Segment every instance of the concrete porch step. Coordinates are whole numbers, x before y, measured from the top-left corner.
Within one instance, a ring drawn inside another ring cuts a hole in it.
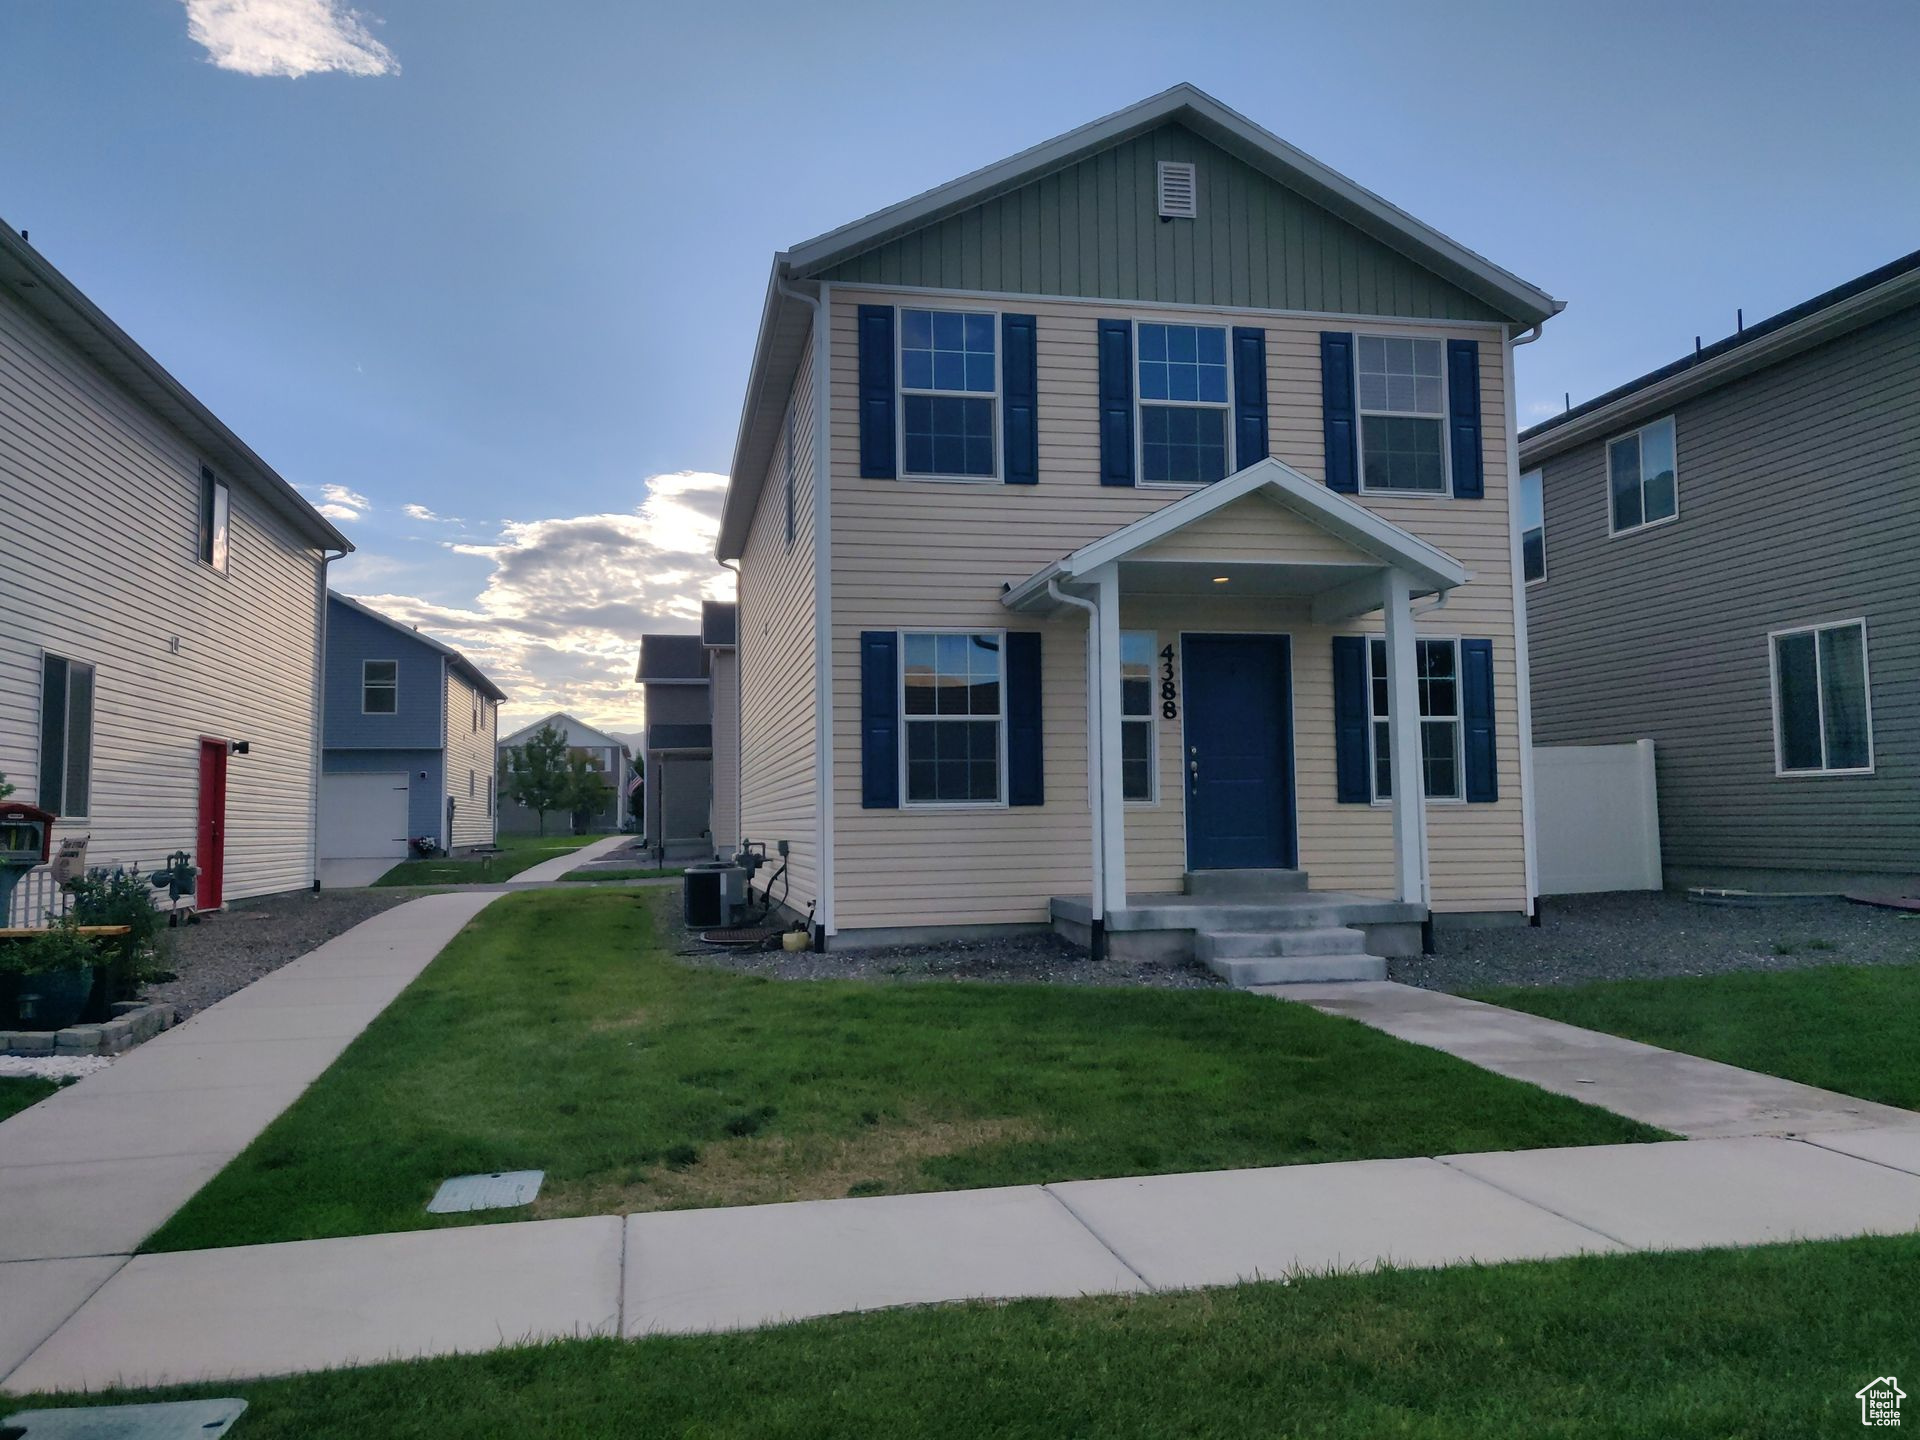
[[[1244,932],[1260,930],[1321,929],[1360,924],[1418,923],[1426,917],[1422,907],[1368,897],[1324,892],[1303,892],[1255,901],[1181,895],[1130,897],[1127,906],[1109,913],[1108,930],[1181,929],[1197,932]]]
[[[1297,957],[1365,954],[1367,950],[1366,936],[1360,930],[1343,926],[1291,930],[1199,932],[1196,936],[1196,953],[1201,960],[1250,958]]]
[[[1258,899],[1270,896],[1306,892],[1309,881],[1308,872],[1296,869],[1230,869],[1191,871],[1184,876],[1184,892],[1190,896],[1237,900]]]
[[[1207,957],[1206,966],[1235,988],[1243,989],[1260,986],[1313,983],[1383,980],[1387,977],[1387,962],[1382,958],[1365,954],[1327,954],[1323,955],[1248,957]]]

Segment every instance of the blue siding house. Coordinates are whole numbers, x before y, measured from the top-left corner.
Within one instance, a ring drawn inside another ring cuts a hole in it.
[[[495,833],[494,755],[498,707],[506,695],[460,653],[348,597],[328,593],[318,855],[323,860],[403,859],[415,844],[451,853],[494,842]]]

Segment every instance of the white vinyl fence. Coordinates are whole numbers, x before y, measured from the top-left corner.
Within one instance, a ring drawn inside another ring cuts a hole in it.
[[[1535,746],[1533,758],[1539,884],[1542,895],[1661,889],[1663,877],[1659,833],[1654,741],[1643,739],[1633,743],[1598,746]]]

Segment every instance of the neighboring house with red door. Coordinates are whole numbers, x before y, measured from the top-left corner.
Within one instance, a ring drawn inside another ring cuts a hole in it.
[[[0,768],[22,798],[60,815],[59,838],[89,837],[89,863],[153,866],[187,850],[203,870],[198,904],[212,909],[227,900],[308,886],[315,878],[319,673],[327,559],[352,547],[337,529],[13,229],[0,223],[0,699]]]
[[[1098,948],[1205,959],[1237,982],[1378,975],[1432,923],[1522,922],[1533,906],[1523,594],[1509,489],[1516,468],[1511,348],[1561,309],[1560,303],[1185,84],[774,257],[719,531],[717,558],[739,562],[740,831],[787,853],[793,910],[814,909],[824,946],[1046,926]],[[1493,236],[1508,196],[1490,190],[1477,212]]]
[[[400,860],[414,845],[455,854],[495,842],[496,832],[495,754],[498,710],[505,694],[462,653],[337,591],[329,594],[325,664],[323,757],[320,795],[319,854],[323,861]]]

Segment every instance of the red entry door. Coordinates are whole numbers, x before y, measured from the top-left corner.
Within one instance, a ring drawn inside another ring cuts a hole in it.
[[[215,910],[223,905],[224,859],[228,746],[225,741],[201,740],[200,745],[199,774],[199,805],[194,862],[199,868],[196,895],[196,909]]]

